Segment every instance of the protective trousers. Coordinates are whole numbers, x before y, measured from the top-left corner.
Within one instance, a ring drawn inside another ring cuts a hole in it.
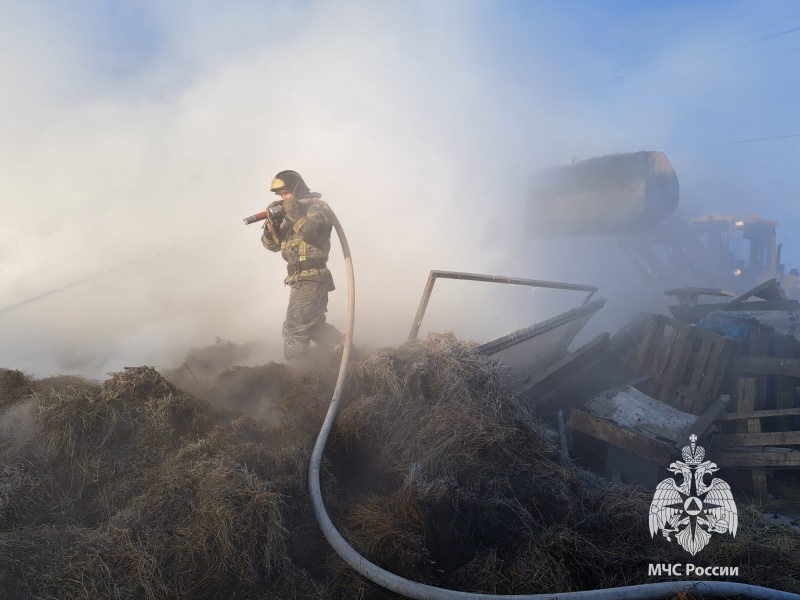
[[[326,322],[326,316],[330,283],[326,281],[299,280],[292,285],[290,295],[286,318],[283,325],[284,355],[287,360],[301,360],[307,355],[309,347],[311,341],[329,350],[344,340],[344,334],[332,325]]]

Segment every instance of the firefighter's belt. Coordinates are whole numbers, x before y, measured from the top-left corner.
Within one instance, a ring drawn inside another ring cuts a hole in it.
[[[287,265],[287,271],[289,276],[298,275],[302,276],[322,274],[328,272],[325,261],[321,260],[312,260],[305,260],[291,265]]]
[[[319,269],[315,268],[313,269],[308,269],[297,272],[296,275],[300,277],[320,275],[323,275],[329,272],[329,269],[325,268]]]
[[[318,276],[323,276],[329,273],[329,268],[317,268],[307,269],[300,271],[296,271],[292,274],[287,276],[284,280],[285,285],[293,286],[302,279]]]

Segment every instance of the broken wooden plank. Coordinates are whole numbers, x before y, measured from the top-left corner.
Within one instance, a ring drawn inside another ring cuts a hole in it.
[[[701,392],[682,385],[678,387],[678,391],[681,395],[682,399],[681,406],[681,410],[694,414],[696,412],[691,408],[694,406],[703,406],[707,404],[706,399]]]
[[[686,327],[678,327],[675,332],[675,341],[665,359],[665,366],[662,378],[662,388],[658,399],[663,402],[674,406],[677,393],[677,387],[681,384],[686,367],[690,357],[693,339],[690,329]]]
[[[735,369],[742,374],[775,375],[787,377],[800,377],[800,359],[796,358],[773,357],[763,356],[748,356],[744,357],[735,357],[732,362]]]
[[[646,330],[645,335],[639,347],[635,361],[634,367],[637,372],[643,374],[650,374],[652,371],[652,365],[658,355],[663,339],[665,330],[665,320],[659,315],[653,315]]]
[[[709,360],[699,387],[699,393],[692,404],[688,408],[688,412],[695,414],[704,411],[719,394],[736,345],[731,339],[720,336],[716,344]]]
[[[744,412],[736,412],[728,413],[724,412],[719,416],[717,420],[724,421],[739,420],[746,419],[791,416],[800,416],[800,408],[784,408],[782,409],[774,409],[754,411]]]
[[[675,319],[683,323],[697,323],[714,311],[739,312],[782,311],[793,311],[800,310],[800,301],[796,300],[783,300],[781,301],[750,301],[732,305],[728,303],[718,303],[698,304],[694,306],[669,306],[669,309]]]
[[[733,298],[737,295],[730,290],[715,288],[683,287],[685,288],[669,289],[664,291],[664,295],[676,297],[679,302],[682,306],[689,306],[698,304],[698,296],[712,296]]]
[[[660,441],[672,443],[673,445],[682,447],[686,445],[686,440],[682,444],[678,442],[682,437],[682,433],[677,433],[669,429],[650,424],[640,424],[635,427],[635,431],[640,431]]]
[[[754,377],[740,377],[738,381],[738,410],[744,412],[750,412],[764,408],[759,401],[764,399],[758,397],[759,381]],[[754,495],[764,497],[768,494],[766,475],[764,469],[756,468],[751,472]],[[725,435],[740,435],[756,434],[761,431],[761,423],[759,419],[749,419],[738,425],[738,429],[748,433],[740,434],[722,434]],[[718,445],[724,445],[724,438],[720,441],[716,435],[713,442]]]
[[[792,408],[795,406],[795,393],[796,383],[793,378],[779,375],[776,379],[776,398],[775,409]],[[786,335],[780,337],[778,341],[778,355],[783,358],[791,358],[796,355],[797,345],[797,340],[792,336]],[[782,431],[787,431],[794,428],[793,419],[784,417],[776,420],[775,429]]]
[[[774,327],[757,319],[750,319],[751,326],[749,332],[749,355],[756,357],[767,357],[770,353],[770,339],[774,331]],[[753,409],[762,410],[766,408],[768,389],[768,377],[764,375],[756,375],[754,379],[756,386],[756,391]],[[768,496],[767,470],[762,469],[753,469],[752,476],[754,496],[765,500]],[[763,425],[760,419],[750,419],[746,421],[748,432],[754,435],[759,435],[763,430]],[[761,450],[765,452],[762,445]]]
[[[723,434],[718,434],[714,436],[714,445],[722,447],[739,446],[761,446],[770,445],[774,446],[793,445],[800,445],[800,431],[776,432],[766,432],[754,431],[747,433]],[[758,419],[749,419],[748,422],[754,421],[758,422]]]
[[[711,332],[703,332],[710,333],[714,337],[703,340],[696,360],[690,360],[689,366],[693,369],[688,386],[681,384],[677,386],[677,391],[682,397],[680,408],[685,412],[693,414],[702,414],[713,402],[718,397],[736,345],[735,341]],[[701,330],[694,328],[689,328],[693,335]]]
[[[534,376],[535,378],[519,388],[517,394],[523,399],[540,408],[547,403],[545,396],[551,391],[575,378],[583,369],[598,360],[608,350],[610,337],[608,333],[602,333],[577,350],[569,354]]]
[[[669,360],[673,353],[675,347],[678,342],[680,331],[679,327],[674,327],[666,344],[661,352],[657,351],[653,365],[653,381],[662,387],[666,382],[666,370]],[[659,395],[658,390],[654,389],[649,395],[655,397]]]
[[[717,421],[719,416],[727,406],[731,399],[729,395],[720,395],[703,413],[693,425],[683,432],[681,438],[676,441],[676,448],[681,449],[685,446],[690,434],[695,433],[699,438],[702,437],[712,424]]]
[[[655,462],[663,466],[667,466],[673,461],[674,449],[668,444],[652,439],[628,429],[622,427],[612,422],[595,416],[580,410],[573,409],[569,419],[569,426],[574,429]]]
[[[722,452],[717,454],[714,462],[721,467],[760,468],[795,468],[800,467],[800,451],[791,451],[789,452]]]
[[[651,374],[646,374],[644,375],[640,375],[626,382],[625,385],[632,387],[635,387],[650,380],[652,376]]]
[[[733,359],[742,355],[744,347],[744,341],[740,336],[733,339],[731,354],[731,358],[729,362],[729,368],[726,370],[721,387],[721,393],[729,393],[735,398],[737,392],[739,373],[733,364]]]
[[[788,378],[784,377],[778,377],[777,386],[776,409],[792,409],[795,405],[795,382]],[[790,430],[794,428],[794,420],[790,418],[780,418],[774,427],[779,430],[786,431]]]
[[[695,364],[695,370],[688,385],[688,390],[698,390],[702,379],[705,372],[714,347],[714,340],[708,338],[702,339],[702,340]]]
[[[760,284],[754,288],[737,297],[730,301],[730,305],[740,304],[752,297],[756,297],[768,301],[780,301],[787,300],[788,297],[782,285],[778,282],[777,278],[773,278]]]

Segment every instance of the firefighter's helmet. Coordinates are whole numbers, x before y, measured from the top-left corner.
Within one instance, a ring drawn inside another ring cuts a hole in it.
[[[299,173],[291,170],[286,170],[278,173],[273,179],[269,191],[278,193],[284,191],[288,191],[294,194],[298,199],[307,196],[311,192]]]

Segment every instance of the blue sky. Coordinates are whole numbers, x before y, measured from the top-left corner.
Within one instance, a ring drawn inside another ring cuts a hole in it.
[[[711,144],[800,133],[800,4],[793,1],[383,1],[221,2],[45,0],[0,5],[0,110],[1,127],[0,298],[8,305],[132,261],[136,264],[14,313],[15,351],[0,358],[24,366],[43,360],[49,369],[72,368],[84,362],[100,373],[122,361],[173,360],[184,347],[221,335],[245,341],[255,321],[277,341],[285,301],[280,262],[262,254],[256,229],[224,229],[269,202],[265,184],[275,171],[295,167],[334,202],[360,264],[360,328],[380,343],[396,343],[406,331],[428,269],[438,268],[559,279],[561,264],[516,241],[520,203],[529,177],[537,168],[608,153],[645,149],[666,151],[679,175],[682,195],[679,210],[688,216],[709,212],[754,213],[778,220],[787,264],[800,265],[800,243],[793,244],[792,228],[800,228],[799,138],[720,146]],[[612,287],[635,276],[598,250],[588,273],[568,274]],[[331,313],[341,309],[343,294],[332,297]],[[489,331],[474,325],[466,334],[485,337]],[[78,359],[74,350],[76,335],[84,339]],[[509,311],[508,322],[529,319]],[[141,259],[173,246],[157,259]],[[474,306],[489,298],[477,291]]]

